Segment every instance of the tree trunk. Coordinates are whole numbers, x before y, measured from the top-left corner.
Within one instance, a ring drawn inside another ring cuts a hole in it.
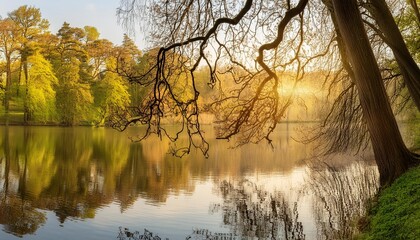
[[[6,59],[6,81],[5,92],[4,105],[6,114],[8,114],[10,104],[9,104],[11,96],[11,85],[12,79],[11,64],[11,60],[10,56],[7,56]]]
[[[323,3],[327,8],[331,16],[331,20],[332,20],[336,36],[337,47],[338,47],[341,58],[341,63],[342,63],[345,70],[348,74],[351,80],[352,80],[353,82],[355,77],[348,58],[347,53],[343,39],[342,35],[341,35],[335,15],[333,7],[332,2],[331,0],[322,0]]]
[[[378,25],[379,29],[383,33],[385,43],[391,48],[398,64],[402,75],[412,98],[416,105],[418,110],[420,110],[420,69],[412,57],[407,47],[396,23],[385,1],[383,0],[371,0],[365,7],[370,13]]]
[[[334,10],[340,33],[343,37],[343,41],[346,47],[347,53],[355,75],[355,84],[358,90],[361,105],[363,110],[364,118],[367,124],[376,161],[380,175],[380,181],[381,185],[386,185],[392,182],[410,167],[417,163],[418,156],[410,152],[406,147],[402,139],[388,99],[378,66],[371,47],[358,9],[356,0],[332,0]]]
[[[420,27],[420,13],[419,8],[417,2],[417,0],[410,0],[408,1],[409,3],[412,7],[415,15],[416,15],[417,19],[418,22],[417,22]]]
[[[29,81],[28,64],[26,55],[24,59],[22,59],[23,63],[23,67],[25,79],[26,84],[25,85],[25,90],[24,109],[24,121],[26,125],[31,118],[29,111],[28,103],[29,99]]]
[[[18,81],[17,85],[16,96],[19,97],[20,93],[20,87],[22,75],[22,73],[23,65],[22,60],[19,66],[19,70]]]

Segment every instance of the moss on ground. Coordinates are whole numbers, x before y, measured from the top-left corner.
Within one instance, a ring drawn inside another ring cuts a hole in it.
[[[375,240],[378,239],[420,239],[420,166],[417,166],[401,176],[389,187],[383,190],[380,194],[376,204],[371,210],[369,215],[370,225],[367,231],[361,237],[361,239]]]

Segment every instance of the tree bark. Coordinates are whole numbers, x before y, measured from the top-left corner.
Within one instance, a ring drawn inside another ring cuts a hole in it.
[[[22,58],[23,63],[23,67],[25,79],[25,90],[24,109],[24,123],[27,124],[28,124],[28,122],[31,118],[28,105],[29,97],[29,79],[27,55],[26,57]]]
[[[332,0],[335,15],[341,35],[343,36],[343,41],[346,47],[348,57],[355,75],[355,84],[358,90],[360,102],[363,110],[364,118],[367,124],[376,161],[380,175],[380,182],[382,186],[389,184],[415,164],[417,164],[418,156],[410,152],[406,147],[401,136],[389,102],[377,63],[364,28],[360,13],[358,9],[356,0]]]
[[[409,0],[409,4],[412,6],[414,13],[417,18],[418,24],[420,24],[420,13],[419,8],[417,2],[417,0]]]
[[[370,13],[378,25],[379,29],[383,33],[385,43],[390,47],[393,52],[402,75],[412,98],[416,105],[418,110],[420,110],[420,69],[412,57],[406,45],[399,29],[385,1],[383,0],[371,0],[365,7]]]
[[[11,84],[12,80],[11,63],[11,57],[7,55],[6,56],[6,79],[5,92],[4,105],[6,114],[10,113],[9,112],[9,108],[10,104],[9,104],[11,96]]]

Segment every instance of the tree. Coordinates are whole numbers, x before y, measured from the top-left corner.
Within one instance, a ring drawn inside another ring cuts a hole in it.
[[[85,36],[85,32],[83,29],[71,27],[69,23],[64,22],[62,26],[58,31],[57,36],[59,39],[58,45],[56,46],[55,53],[56,53],[55,60],[63,61],[75,57],[81,61],[86,60],[86,52],[83,46],[82,40]]]
[[[0,20],[0,50],[3,54],[5,61],[6,82],[5,87],[5,94],[3,102],[5,109],[7,115],[9,111],[9,104],[11,96],[12,74],[12,70],[11,66],[14,59],[14,56],[18,50],[20,46],[17,40],[18,36],[18,29],[16,25],[12,20],[8,19],[3,19],[5,20]]]
[[[373,0],[363,5],[369,12],[375,20],[378,26],[378,28],[369,24],[392,50],[408,88],[413,100],[416,105],[418,110],[420,110],[420,71],[419,67],[411,55],[407,47],[395,21],[385,1],[386,0]]]
[[[57,92],[57,104],[58,114],[62,123],[66,125],[74,125],[80,123],[80,121],[89,119],[89,115],[91,114],[91,106],[93,102],[93,98],[89,84],[91,77],[88,72],[87,53],[82,43],[82,39],[85,37],[85,33],[83,29],[70,27],[69,23],[64,23],[57,33],[59,40],[52,57],[52,61],[57,78],[59,82],[56,92]]]
[[[68,62],[63,62],[56,74],[59,81],[59,85],[56,91],[57,93],[57,101],[56,101],[58,113],[61,121],[64,125],[74,125],[78,124],[83,120],[88,120],[91,110],[91,105],[93,102],[93,98],[89,84],[80,82],[79,74],[80,68],[80,61],[74,57],[68,60]]]
[[[335,74],[331,72],[332,80],[328,80],[324,84],[328,86],[328,92],[333,93],[338,91],[336,98],[332,97],[333,101],[328,113],[317,131],[305,141],[312,141],[317,138],[323,153],[331,153],[343,151],[354,150],[358,151],[363,150],[369,145],[369,134],[363,116],[355,84],[355,77],[347,56],[342,37],[338,29],[338,26],[331,1],[322,0],[328,9],[337,35],[336,42],[341,58],[342,69]],[[363,9],[372,8],[372,4],[361,1],[363,22],[369,27],[367,29],[369,38],[377,59],[380,69],[395,115],[399,115],[405,118],[418,109],[412,109],[412,105],[410,100],[414,100],[416,94],[410,94],[416,88],[411,88],[411,92],[407,90],[408,83],[403,78],[407,79],[407,75],[402,75],[404,68],[400,70],[396,61],[393,57],[391,47],[381,31],[379,26],[375,25],[374,17],[367,11],[363,11]],[[399,21],[399,27],[403,29],[404,37],[411,52],[415,59],[416,47],[416,41],[411,39],[417,38],[415,20],[413,23],[413,17],[409,11],[407,13],[407,6],[398,2],[393,2],[392,9],[398,14],[394,17]],[[335,65],[336,66],[341,65],[338,61]],[[392,16],[388,21],[393,21]]]
[[[42,19],[40,10],[37,8],[24,5],[15,10],[8,14],[9,18],[16,24],[19,35],[17,37],[19,41],[20,45],[19,51],[20,53],[20,64],[19,79],[18,86],[21,82],[21,72],[23,68],[23,71],[26,83],[26,93],[24,103],[24,120],[26,123],[29,119],[28,96],[28,83],[29,79],[28,68],[28,57],[34,53],[36,46],[37,38],[50,27],[49,26],[48,20]],[[19,96],[19,85],[17,92]]]
[[[407,149],[402,140],[386,94],[378,66],[368,39],[355,1],[331,1],[332,5],[331,17],[336,29],[336,39],[320,41],[318,24],[331,28],[331,24],[324,24],[325,18],[318,19],[316,24],[310,21],[322,15],[323,9],[317,8],[315,3],[302,0],[294,4],[289,1],[256,2],[248,0],[240,6],[232,2],[219,1],[207,2],[183,1],[171,4],[164,1],[156,1],[143,3],[139,1],[123,1],[118,11],[119,16],[126,20],[125,24],[129,24],[140,16],[147,16],[149,26],[157,44],[161,45],[155,64],[151,67],[154,80],[152,97],[143,101],[139,111],[133,113],[127,112],[125,121],[119,122],[126,126],[134,122],[138,122],[149,125],[145,137],[152,133],[160,135],[166,134],[169,138],[175,141],[179,135],[186,132],[190,139],[190,145],[182,151],[188,154],[190,147],[195,146],[207,153],[207,143],[203,137],[198,118],[200,111],[197,104],[199,93],[196,88],[195,74],[199,64],[204,64],[210,73],[209,84],[221,92],[220,97],[213,104],[219,115],[220,131],[219,138],[230,139],[239,135],[240,144],[249,142],[270,141],[270,136],[291,104],[293,92],[285,96],[278,95],[283,83],[278,73],[290,69],[296,72],[294,88],[303,77],[306,69],[323,66],[319,63],[323,57],[334,56],[329,54],[334,47],[338,46],[344,68],[348,73],[357,89],[364,120],[367,124],[373,149],[380,174],[381,185],[388,184],[413,165],[418,163],[418,156]],[[177,67],[184,67],[191,80],[190,85],[195,97],[184,101],[174,94],[180,75],[171,71],[174,61],[168,61],[168,56],[178,55]],[[179,112],[182,116],[183,126],[175,136],[168,134],[160,123],[163,117],[170,112]],[[218,77],[222,73],[228,73],[239,87],[224,92],[223,84]],[[250,55],[257,59],[253,62],[248,60]],[[411,79],[418,79],[415,72]],[[307,47],[313,47],[308,54]],[[135,79],[141,83],[143,79]],[[389,138],[395,140],[389,143]],[[324,1],[329,8],[328,1]]]
[[[124,34],[123,39],[121,46],[116,47],[116,70],[120,75],[125,76],[136,76],[145,74],[149,69],[148,63],[150,63],[148,54],[143,55],[139,48],[135,44],[133,40],[126,34]],[[139,105],[145,95],[146,89],[142,86],[137,85],[139,84],[131,84],[129,90],[131,98],[131,102],[135,105]]]
[[[91,26],[85,26],[84,29],[86,37],[86,43],[92,42],[99,39],[99,35],[100,35],[98,31],[95,27]]]
[[[81,78],[88,82],[92,83],[96,81],[100,80],[100,74],[106,69],[105,62],[107,58],[109,58],[113,50],[113,44],[109,41],[105,39],[99,39],[99,34],[98,30],[94,27],[90,26],[85,26],[84,29],[85,35],[84,40],[83,47],[86,52],[86,60],[83,60],[82,65],[83,72],[82,70]]]
[[[128,88],[125,83],[123,78],[113,71],[112,71],[115,67],[116,63],[115,63],[114,59],[108,59],[107,63],[109,71],[106,71],[103,77],[97,84],[94,91],[95,95],[95,104],[99,110],[99,117],[98,124],[102,125],[107,122],[109,117],[115,109],[127,107],[130,103],[130,96],[128,92]]]
[[[31,66],[29,70],[29,74],[31,77],[30,81],[27,81],[28,89],[26,98],[27,100],[27,120],[33,120],[43,122],[52,121],[56,120],[56,95],[55,88],[58,83],[57,79],[53,72],[52,65],[38,52],[28,58],[28,62]]]
[[[333,0],[333,4],[336,18],[338,22],[339,31],[343,36],[344,43],[347,49],[347,53],[355,75],[355,84],[358,90],[364,118],[366,122],[371,136],[371,140],[373,149],[380,174],[380,180],[381,184],[388,184],[417,163],[418,156],[410,152],[406,147],[399,132],[397,124],[392,112],[377,63],[366,34],[364,28],[357,5],[356,1],[352,0],[348,2]],[[392,138],[392,141],[387,140]]]
[[[131,76],[135,76],[136,72],[136,68],[138,65],[142,56],[142,53],[139,49],[135,44],[133,40],[128,37],[129,36],[125,34],[123,38],[123,42],[121,46],[117,47],[116,51],[117,59],[117,71],[122,75]]]
[[[418,31],[420,28],[420,14],[417,2],[413,0],[409,0],[410,4],[412,7],[407,10],[409,11],[403,11],[403,9],[400,11],[402,16],[398,17],[398,25],[399,29],[404,29],[403,37],[410,52],[413,56],[417,63],[420,59],[420,54],[418,50],[420,48],[420,44],[418,40]]]
[[[92,80],[96,81],[100,80],[101,76],[106,69],[106,62],[114,53],[114,48],[113,44],[109,41],[105,39],[98,39],[87,43],[85,47],[88,54],[88,61],[90,73]]]
[[[408,1],[411,6],[412,6],[414,15],[415,15],[417,19],[417,23],[420,28],[420,13],[417,1],[415,0],[410,0]]]

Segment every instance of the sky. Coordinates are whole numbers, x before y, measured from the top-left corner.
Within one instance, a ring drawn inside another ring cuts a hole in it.
[[[105,38],[118,45],[122,42],[124,31],[123,27],[117,24],[116,8],[119,6],[119,0],[0,0],[0,16],[3,18],[7,17],[7,14],[12,11],[23,5],[33,6],[40,9],[43,18],[47,19],[50,23],[50,31],[55,34],[61,28],[62,24],[66,21],[73,27],[93,26],[97,28],[100,34],[100,38]],[[142,39],[132,37],[140,49],[145,49]],[[135,35],[142,35],[138,33]]]

